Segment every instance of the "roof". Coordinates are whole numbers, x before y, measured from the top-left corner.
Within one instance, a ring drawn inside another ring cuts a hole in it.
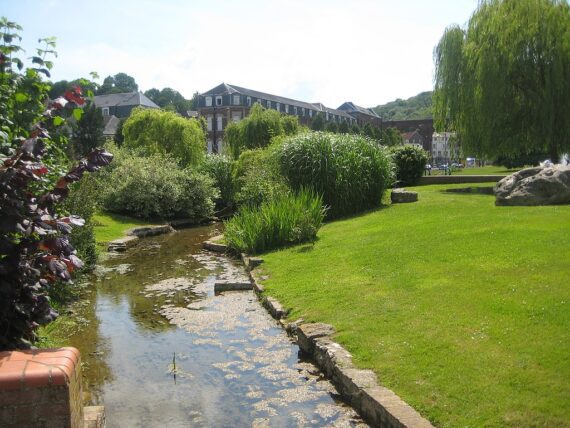
[[[160,108],[155,103],[139,91],[140,92],[118,93],[99,95],[95,96],[93,101],[96,107],[103,108],[101,107],[122,106],[142,106],[152,108]]]
[[[371,116],[378,118],[380,118],[380,116],[375,112],[371,109],[362,107],[354,104],[355,103],[350,102],[346,102],[337,108],[339,109],[337,110],[342,110],[346,111],[350,113],[359,113]]]
[[[423,138],[420,133],[416,130],[412,131],[402,133],[402,136],[404,140],[408,140],[412,138],[415,135],[413,134],[417,134],[422,138]]]
[[[353,119],[353,117],[343,111],[335,109],[329,108],[320,103],[310,103],[270,94],[233,85],[223,83],[201,94],[202,95],[220,95],[233,94],[235,93],[256,98],[260,98],[262,99],[307,109],[327,112],[348,118]]]

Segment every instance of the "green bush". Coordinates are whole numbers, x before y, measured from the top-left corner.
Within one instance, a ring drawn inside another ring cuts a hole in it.
[[[200,164],[205,154],[206,142],[205,133],[199,121],[194,119],[186,119],[176,113],[162,110],[136,108],[125,122],[122,129],[124,137],[123,146],[128,149],[137,149],[146,155],[160,154],[173,156],[182,167]]]
[[[258,207],[244,206],[235,217],[226,222],[224,236],[230,248],[237,252],[245,252],[253,254],[295,244],[314,241],[324,219],[325,211],[322,205],[322,198],[316,195],[311,191],[303,190],[297,195],[292,194],[279,196],[275,199],[263,203]]]
[[[279,166],[271,149],[258,149],[254,150],[247,150],[241,153],[236,165],[235,176],[235,181],[238,188],[235,199],[237,207],[246,205],[254,207],[260,205],[264,202],[270,201],[289,193],[289,189],[284,178],[280,173]]]
[[[184,218],[192,218],[196,219],[205,218],[212,215],[214,206],[214,200],[219,196],[219,192],[214,186],[212,179],[206,175],[188,169],[181,169],[173,159],[159,155],[154,155],[146,157],[133,156],[120,159],[120,163],[105,177],[102,194],[102,202],[105,209],[109,211],[146,219],[155,218],[161,219]]]
[[[328,218],[334,218],[359,212],[379,205],[384,192],[392,183],[392,166],[390,158],[384,149],[375,142],[361,135],[337,134],[314,132],[288,138],[277,148],[277,158],[282,172],[293,190],[304,188],[310,188],[323,197],[324,203],[329,207]]]
[[[213,179],[214,185],[220,190],[220,195],[218,199],[216,199],[216,209],[220,210],[227,207],[234,207],[235,199],[236,186],[234,174],[235,162],[225,155],[208,154],[199,169]]]
[[[426,151],[417,146],[408,144],[401,146],[395,146],[390,149],[396,170],[396,179],[398,184],[402,186],[408,186],[417,184],[425,169],[428,159],[428,155]]]

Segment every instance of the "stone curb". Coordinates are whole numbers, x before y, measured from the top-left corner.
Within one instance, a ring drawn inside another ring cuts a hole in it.
[[[262,296],[264,289],[256,272],[250,269],[249,274],[253,284],[253,288],[261,300],[263,305],[286,329],[288,333],[296,336],[298,345],[305,353],[309,354],[327,377],[331,380],[345,400],[370,424],[376,427],[399,428],[433,428],[433,425],[392,391],[379,385],[375,374],[370,370],[357,369],[352,362],[352,355],[330,337],[335,331],[332,326],[321,323],[304,323],[302,319],[295,323],[287,324],[282,321],[289,314],[276,299],[268,296]]]
[[[224,253],[228,250],[228,246],[227,245],[220,242],[223,238],[223,235],[217,235],[202,243],[203,248],[211,251],[220,253]]]

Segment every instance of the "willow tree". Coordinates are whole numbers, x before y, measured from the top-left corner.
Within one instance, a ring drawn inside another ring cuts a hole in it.
[[[477,155],[496,156],[513,156],[541,151],[550,155],[553,161],[562,153],[570,151],[570,8],[566,0],[482,0],[464,29],[456,25],[447,28],[434,51],[435,70],[434,113],[436,130],[456,130],[466,151]]]

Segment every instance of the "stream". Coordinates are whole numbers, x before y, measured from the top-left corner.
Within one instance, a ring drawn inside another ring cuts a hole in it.
[[[95,286],[81,314],[85,327],[70,339],[70,344],[79,348],[82,356],[86,405],[105,405],[108,427],[344,427],[366,426],[354,411],[339,400],[337,392],[314,365],[302,358],[298,347],[260,305],[253,291],[214,293],[214,282],[219,279],[244,279],[248,276],[239,264],[227,257],[202,250],[201,242],[220,232],[216,225],[182,230],[172,234],[142,239],[137,246],[122,254],[112,254],[98,266],[92,279]]]

